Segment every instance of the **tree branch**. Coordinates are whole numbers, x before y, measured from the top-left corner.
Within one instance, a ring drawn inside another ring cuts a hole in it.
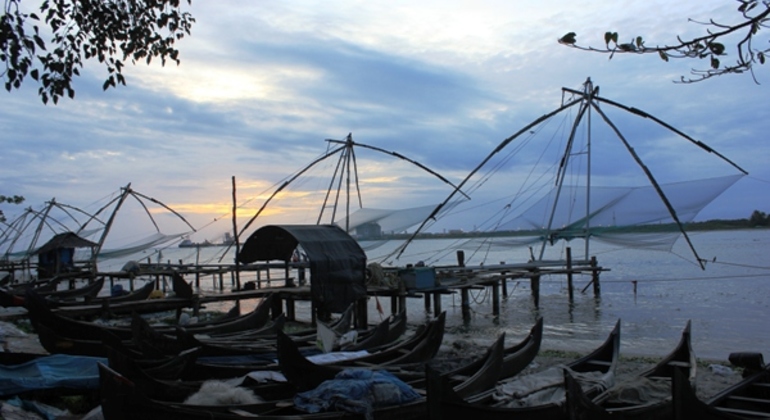
[[[638,36],[629,43],[618,42],[618,32],[606,32],[604,37],[606,48],[600,48],[581,46],[576,43],[576,34],[572,31],[559,39],[559,43],[579,50],[610,54],[610,59],[616,54],[622,53],[645,54],[655,53],[663,60],[687,58],[709,60],[709,66],[706,70],[691,69],[692,77],[681,76],[680,83],[692,83],[727,74],[739,74],[747,71],[751,72],[753,80],[758,83],[754,73],[754,64],[764,64],[770,48],[754,48],[753,38],[770,23],[770,0],[737,0],[741,3],[738,9],[744,20],[738,24],[730,25],[722,24],[710,19],[708,23],[689,20],[719,30],[712,32],[708,27],[705,35],[688,40],[684,40],[677,35],[678,44],[649,47],[645,46],[643,36]],[[746,31],[735,45],[737,56],[736,63],[729,66],[720,59],[727,55],[725,45],[721,41],[730,36],[739,34]],[[749,13],[760,5],[764,8],[754,15]]]

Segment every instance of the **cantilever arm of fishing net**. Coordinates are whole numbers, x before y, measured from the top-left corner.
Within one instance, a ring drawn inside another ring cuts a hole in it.
[[[642,169],[671,215],[694,255],[701,269],[705,270],[705,266],[685,230],[683,225],[680,221],[675,209],[672,205],[649,169],[644,163],[619,130],[599,107],[595,104],[593,104],[594,109],[600,114],[603,119],[612,129],[624,145],[633,158]]]
[[[598,96],[594,96],[593,99],[622,109],[644,118],[648,118],[673,132],[686,139],[710,153],[712,153],[719,157],[746,175],[748,175],[748,172],[726,157],[699,140],[696,140],[667,123],[654,116],[651,115],[644,111],[633,107],[629,107],[611,100],[603,98]]]
[[[430,219],[434,219],[441,209],[459,192],[472,176],[476,174],[489,160],[502,150],[510,143],[522,134],[527,132],[533,127],[569,108],[574,105],[583,101],[582,95],[580,98],[574,99],[551,112],[543,115],[500,143],[484,160],[471,171],[461,183],[457,185],[444,201],[437,206],[432,213],[428,216],[408,239],[398,249],[397,259],[401,256],[411,242],[423,229]]]
[[[463,195],[470,200],[470,197],[463,192],[460,187],[455,185],[447,179],[438,173],[421,163],[407,157],[399,153],[394,151],[390,151],[377,147],[358,143],[354,143],[355,145],[366,148],[383,153],[391,155],[408,162],[416,166],[433,175],[439,179],[443,182],[451,186],[458,192]]]
[[[180,214],[171,208],[156,199],[147,196],[142,194],[135,191],[131,191],[131,194],[143,207],[155,226],[157,231],[160,232],[160,230],[157,225],[149,210],[143,202],[138,198],[140,197],[148,200],[163,207],[164,208],[181,219],[187,225],[191,228],[193,232],[196,232],[196,229]]]

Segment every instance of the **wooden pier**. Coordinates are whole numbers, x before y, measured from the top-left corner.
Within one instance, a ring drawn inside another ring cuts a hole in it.
[[[284,313],[288,320],[296,320],[296,303],[305,301],[311,305],[311,323],[316,324],[315,311],[312,305],[309,278],[305,278],[306,264],[296,263],[255,264],[239,267],[240,272],[236,273],[233,264],[211,265],[201,265],[183,264],[180,260],[180,264],[140,264],[140,275],[125,272],[101,273],[109,280],[110,288],[117,281],[128,281],[130,289],[134,290],[134,281],[141,279],[154,279],[159,290],[167,291],[171,274],[179,274],[199,292],[191,297],[172,296],[154,300],[150,305],[147,301],[65,307],[56,310],[72,316],[108,316],[128,314],[135,312],[151,312],[176,310],[179,315],[183,309],[191,309],[195,314],[208,303],[257,299],[272,293],[275,297],[274,316]],[[591,280],[583,287],[582,293],[592,286],[594,295],[599,296],[601,292],[599,279],[601,271],[609,271],[598,265],[595,256],[588,260],[571,260],[571,252],[567,252],[567,259],[555,261],[538,261],[514,264],[501,264],[470,266],[446,266],[428,267],[435,272],[435,281],[426,287],[407,288],[402,280],[397,288],[371,284],[367,286],[367,298],[357,303],[355,320],[357,326],[363,327],[368,325],[368,297],[390,298],[390,312],[394,314],[407,309],[407,299],[424,299],[425,310],[437,314],[442,311],[442,296],[459,294],[463,319],[467,321],[471,316],[471,291],[490,289],[492,298],[492,315],[500,315],[501,299],[508,297],[508,282],[514,280],[530,280],[532,298],[535,306],[539,307],[540,280],[544,276],[566,276],[570,303],[574,297],[573,275],[578,274],[590,274]],[[392,277],[398,275],[399,268],[383,268],[383,272]],[[201,287],[208,279],[211,283],[211,288]]]

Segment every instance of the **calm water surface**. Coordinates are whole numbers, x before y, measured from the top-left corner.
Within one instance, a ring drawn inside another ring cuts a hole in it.
[[[556,276],[542,279],[540,309],[534,307],[528,281],[512,281],[508,283],[509,296],[502,306],[499,319],[491,316],[491,296],[480,290],[474,297],[473,318],[469,324],[463,324],[459,297],[445,296],[443,303],[453,329],[468,336],[491,337],[502,331],[513,337],[522,337],[538,315],[545,320],[544,348],[568,350],[590,350],[603,340],[617,320],[621,320],[622,352],[628,354],[663,355],[673,348],[688,320],[692,321],[693,348],[698,357],[725,360],[732,351],[758,351],[770,356],[770,249],[770,230],[744,230],[702,233],[691,236],[700,257],[709,260],[704,271],[695,262],[683,240],[678,241],[672,253],[655,251],[625,250],[607,251],[597,244],[592,246],[592,255],[596,255],[600,265],[611,270],[601,274],[601,297],[595,298],[590,287],[585,294],[579,293],[591,278],[587,276],[575,278],[576,291],[574,303],[569,303],[566,276]],[[423,307],[422,301],[412,303],[417,308]]]

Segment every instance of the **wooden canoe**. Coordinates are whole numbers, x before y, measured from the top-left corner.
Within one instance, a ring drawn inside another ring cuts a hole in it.
[[[556,419],[561,420],[567,418],[567,411],[564,401],[546,403],[541,405],[525,407],[508,407],[496,406],[494,398],[495,388],[469,397],[462,397],[456,394],[446,382],[446,378],[438,378],[434,377],[428,379],[429,419],[454,418],[502,419],[545,420]],[[577,372],[598,372],[605,377],[613,374],[617,362],[620,343],[620,322],[618,321],[604,343],[588,355],[571,362],[565,366]]]
[[[105,279],[102,277],[80,287],[66,290],[46,289],[42,290],[34,288],[23,288],[15,290],[0,289],[0,305],[7,307],[12,306],[24,306],[26,298],[25,296],[28,292],[32,292],[43,298],[49,306],[54,307],[69,304],[80,304],[96,297],[103,287]]]
[[[766,364],[763,368],[755,371],[749,370],[742,381],[729,387],[715,395],[705,402],[697,397],[687,376],[687,372],[678,371],[674,372],[672,391],[673,403],[673,415],[675,420],[697,419],[704,420],[764,419],[770,418],[770,364]]]
[[[372,352],[364,356],[342,362],[331,364],[317,364],[307,359],[296,345],[296,343],[284,334],[278,334],[278,362],[282,373],[300,390],[306,390],[315,388],[322,382],[333,378],[344,369],[354,367],[369,367],[378,368],[418,362],[424,362],[433,358],[437,353],[443,339],[446,312],[442,312],[439,317],[429,323],[410,338],[394,345],[381,349],[372,349]]]
[[[403,357],[402,361],[411,358],[423,360],[432,358],[440,345],[440,339],[436,342],[429,345],[425,342],[427,334],[443,335],[445,314],[425,325],[419,327],[415,333],[401,340],[366,349],[369,354],[365,357],[370,366],[374,366]],[[199,358],[193,375],[188,379],[215,378],[227,378],[243,376],[253,371],[278,369],[277,359],[280,359],[278,345],[274,343],[272,352],[258,352],[240,357],[211,357]],[[293,343],[284,344],[301,353],[302,357],[297,359],[310,363],[304,356],[308,354],[316,354],[320,352],[317,347],[300,347],[291,334],[287,339]],[[336,373],[340,369],[335,369]]]
[[[34,328],[39,324],[45,325],[50,329],[54,330],[61,336],[75,339],[98,340],[102,331],[106,330],[124,340],[131,340],[133,336],[132,328],[128,326],[110,326],[82,320],[74,319],[55,312],[39,297],[29,296],[25,304],[31,322]],[[259,327],[269,319],[272,299],[272,294],[264,298],[252,312],[234,318],[228,314],[222,318],[187,326],[187,330],[196,333],[232,332]],[[153,328],[163,333],[175,333],[176,326],[160,326]]]
[[[146,420],[160,419],[164,420],[177,419],[187,419],[192,420],[203,419],[222,420],[241,419],[245,417],[256,417],[269,420],[317,420],[342,418],[347,419],[362,419],[367,418],[364,414],[336,411],[309,413],[299,410],[291,400],[280,400],[254,404],[219,406],[203,406],[169,402],[152,398],[144,393],[144,389],[113,369],[104,365],[100,365],[100,377],[103,415],[106,420],[119,420],[139,418]],[[497,341],[495,350],[487,352],[487,358],[477,371],[460,384],[468,388],[481,388],[493,385],[499,369],[502,364],[503,341]],[[402,405],[375,408],[369,418],[375,420],[399,420],[424,419],[427,411],[426,398],[421,397],[413,401]]]
[[[683,369],[689,382],[694,384],[696,372],[696,360],[691,345],[691,324],[688,320],[679,342],[672,352],[665,357],[653,367],[630,380],[619,383],[607,390],[595,396],[587,396],[580,386],[569,374],[565,372],[565,379],[567,383],[567,405],[571,420],[587,419],[657,419],[664,420],[673,418],[673,409],[671,393],[671,382],[675,371]],[[645,401],[636,401],[636,399],[625,398],[626,395],[638,395],[639,384],[655,384],[666,386],[668,391],[659,398],[650,398]]]
[[[529,334],[521,341],[511,346],[505,347],[503,354],[503,363],[499,371],[498,380],[513,377],[526,368],[535,358],[539,351],[542,340],[543,324],[543,318],[539,316]],[[478,364],[483,362],[483,358],[481,358],[469,364],[460,366],[450,371],[441,373],[446,377],[462,377],[467,375],[469,371],[474,371],[478,368]],[[410,382],[412,386],[424,387],[424,377],[422,381]],[[472,395],[477,393],[469,393]]]

